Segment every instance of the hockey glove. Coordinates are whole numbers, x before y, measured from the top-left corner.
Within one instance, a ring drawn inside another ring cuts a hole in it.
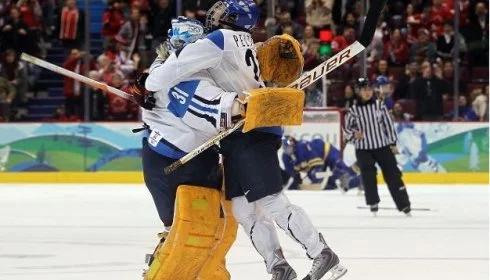
[[[167,42],[163,42],[163,43],[159,45],[156,49],[157,59],[159,59],[165,61],[170,55],[170,51],[169,43]]]
[[[144,86],[147,76],[148,78],[148,73],[141,73],[136,80],[136,82],[131,84],[128,89],[128,93],[132,95],[139,106],[147,110],[152,110],[155,106],[156,100],[153,95],[155,94],[152,92],[147,91]]]

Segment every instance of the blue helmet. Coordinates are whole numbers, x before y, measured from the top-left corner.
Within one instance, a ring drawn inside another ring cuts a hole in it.
[[[389,78],[384,75],[380,75],[376,77],[375,83],[377,86],[381,86],[386,85],[390,83]]]
[[[208,11],[206,21],[206,27],[211,30],[222,24],[230,26],[228,27],[249,31],[256,25],[259,17],[259,11],[257,6],[253,0],[223,0],[215,3]]]
[[[171,48],[175,50],[180,49],[186,45],[192,43],[196,41],[204,36],[204,29],[203,25],[199,21],[181,16],[171,20],[172,28],[168,31],[169,43]]]

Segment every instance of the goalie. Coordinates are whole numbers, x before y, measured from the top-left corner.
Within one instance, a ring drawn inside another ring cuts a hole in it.
[[[144,133],[142,154],[144,179],[156,206],[159,216],[165,227],[165,231],[159,235],[161,240],[154,252],[148,259],[149,268],[145,273],[145,279],[152,280],[183,279],[229,279],[230,276],[224,265],[224,257],[235,238],[237,226],[231,214],[230,202],[220,198],[221,182],[219,168],[219,156],[216,150],[211,149],[204,152],[187,165],[171,174],[165,176],[163,169],[215,134],[231,125],[232,110],[240,110],[240,103],[235,102],[237,94],[233,92],[226,92],[216,86],[207,73],[204,71],[174,85],[160,83],[161,89],[153,92],[146,91],[137,85],[133,86],[131,92],[134,98],[143,108]],[[204,36],[204,27],[197,21],[181,17],[173,20],[168,43],[161,45],[157,50],[158,57],[149,69],[148,77],[152,77],[153,73],[167,58],[171,53],[179,52],[187,45]],[[184,268],[179,267],[180,262],[190,264]],[[145,83],[144,77],[138,83]]]
[[[362,189],[362,181],[359,173],[355,171],[355,166],[350,167],[345,164],[341,157],[341,152],[329,143],[326,144],[323,140],[317,138],[310,141],[303,140],[299,141],[290,136],[286,136],[283,140],[283,152],[282,159],[285,169],[284,173],[286,174],[287,182],[286,188],[291,189],[299,189],[302,180],[300,172],[305,172],[312,184],[319,184],[321,189],[328,190],[339,188],[345,192],[351,189],[356,188]],[[325,176],[327,168],[333,173],[329,176]],[[337,187],[337,181],[341,182]]]

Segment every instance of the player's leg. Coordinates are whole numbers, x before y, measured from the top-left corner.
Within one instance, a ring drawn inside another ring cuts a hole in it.
[[[377,206],[380,201],[377,185],[377,180],[376,176],[377,172],[375,164],[375,160],[373,156],[373,152],[369,150],[356,150],[356,154],[357,162],[359,166],[364,187],[364,192],[365,196],[366,204],[370,206],[372,212],[377,212],[378,208]]]
[[[343,161],[339,159],[337,163],[333,172],[335,174],[336,172],[339,173],[340,187],[341,188],[345,191],[347,191],[353,188],[360,188],[362,184],[362,182],[361,175],[357,173],[350,167],[346,165]]]
[[[410,203],[407,191],[404,183],[402,179],[402,174],[398,167],[395,156],[389,147],[380,148],[379,151],[375,156],[376,161],[379,165],[382,171],[383,176],[386,182],[389,189],[391,195],[396,205],[398,210],[406,213],[410,213]]]
[[[215,247],[216,242],[215,237],[220,219],[220,197],[219,192],[221,181],[218,175],[218,168],[219,156],[215,151],[210,150],[201,154],[186,165],[165,177],[170,189],[178,189],[175,202],[175,218],[175,222],[172,218],[172,227],[167,239],[154,253],[153,260],[146,275],[146,279],[195,279],[209,256],[210,251]],[[220,267],[223,277],[214,279],[229,279],[229,275],[224,267]],[[156,166],[162,175],[164,167],[172,163],[171,159],[168,164]],[[178,265],[184,263],[191,264],[183,268]],[[175,278],[176,273],[184,278]]]
[[[165,166],[171,163],[170,159],[163,156],[152,150],[149,146],[146,138],[142,138],[142,164],[145,183],[152,197],[161,221],[164,225],[163,231],[158,234],[159,241],[152,254],[147,254],[145,261],[150,267],[157,252],[161,247],[167,238],[173,219],[175,195],[176,195],[176,188],[173,188],[169,183],[167,178],[162,171],[161,166]],[[145,276],[146,271],[144,273]]]
[[[257,164],[258,169],[264,168],[263,162],[251,161],[243,161],[242,155],[248,154],[247,148],[256,144],[250,134],[240,134],[232,135],[221,143],[222,151],[224,156],[223,160],[225,177],[225,189],[227,198],[232,200],[233,215],[238,222],[249,236],[255,248],[264,259],[268,273],[273,273],[273,279],[296,279],[296,274],[287,262],[283,256],[277,236],[276,230],[272,222],[260,214],[254,203],[250,203],[244,195],[244,188],[248,195],[255,196],[255,192],[256,188],[248,188],[254,186],[259,186],[264,187],[262,183],[258,184],[258,179],[248,180],[248,178],[262,175],[261,173],[255,174],[254,164]],[[279,172],[277,179],[279,182],[279,189],[281,189],[281,176]],[[266,190],[260,190],[262,194]]]
[[[172,226],[174,204],[175,198],[176,188],[172,188],[169,183],[168,179],[162,171],[162,167],[171,164],[171,159],[163,156],[152,150],[149,146],[146,138],[143,138],[142,143],[142,164],[145,183],[152,196],[154,202],[159,216],[164,225],[168,227]]]
[[[281,247],[278,238],[277,233],[272,221],[265,218],[255,203],[249,203],[245,196],[232,198],[232,204],[233,214],[237,221],[243,228],[250,238],[253,245],[257,251],[264,259],[268,273],[272,274],[279,267],[289,266],[281,252]],[[292,269],[288,271],[292,274],[296,275]]]
[[[240,171],[241,175],[240,178],[244,194],[249,203],[255,202],[263,212],[266,218],[275,222],[290,236],[305,247],[308,256],[314,259],[313,267],[309,274],[312,279],[319,279],[329,271],[337,273],[331,277],[325,279],[336,279],[347,272],[343,268],[337,271],[339,262],[338,258],[326,244],[320,234],[314,227],[311,221],[304,211],[299,207],[291,204],[282,191],[282,183],[279,162],[277,155],[277,150],[280,145],[280,138],[272,134],[259,132],[251,132],[246,134],[249,141],[242,151],[238,155],[237,162],[234,164],[241,166]]]
[[[339,188],[345,192],[352,188],[360,187],[361,181],[360,175],[355,172],[349,167],[345,164],[341,157],[341,153],[338,149],[331,145],[329,145],[328,153],[325,159],[325,167],[328,167],[332,173],[328,179],[327,185],[325,189],[333,189],[337,188],[336,181],[339,180],[340,182]]]
[[[344,275],[347,271],[340,263],[338,256],[333,251],[326,243],[323,237],[314,226],[305,211],[301,208],[291,203],[283,192],[280,192],[260,199],[255,202],[260,207],[264,210],[266,217],[275,221],[279,227],[285,231],[289,236],[304,247],[308,256],[313,259],[313,263],[312,268],[308,274],[307,279],[319,279],[323,277],[328,273],[327,279],[337,279]]]

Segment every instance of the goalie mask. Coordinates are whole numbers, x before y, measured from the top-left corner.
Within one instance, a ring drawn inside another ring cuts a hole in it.
[[[217,28],[222,24],[237,30],[250,32],[252,28],[256,25],[259,15],[259,11],[254,1],[252,0],[223,0],[215,3],[208,11],[206,17],[206,28],[210,31]]]
[[[203,37],[204,33],[204,27],[199,21],[181,16],[180,15],[177,19],[172,19],[171,24],[172,26],[168,33],[170,46],[173,50],[177,50],[182,48],[188,44],[192,43]]]

